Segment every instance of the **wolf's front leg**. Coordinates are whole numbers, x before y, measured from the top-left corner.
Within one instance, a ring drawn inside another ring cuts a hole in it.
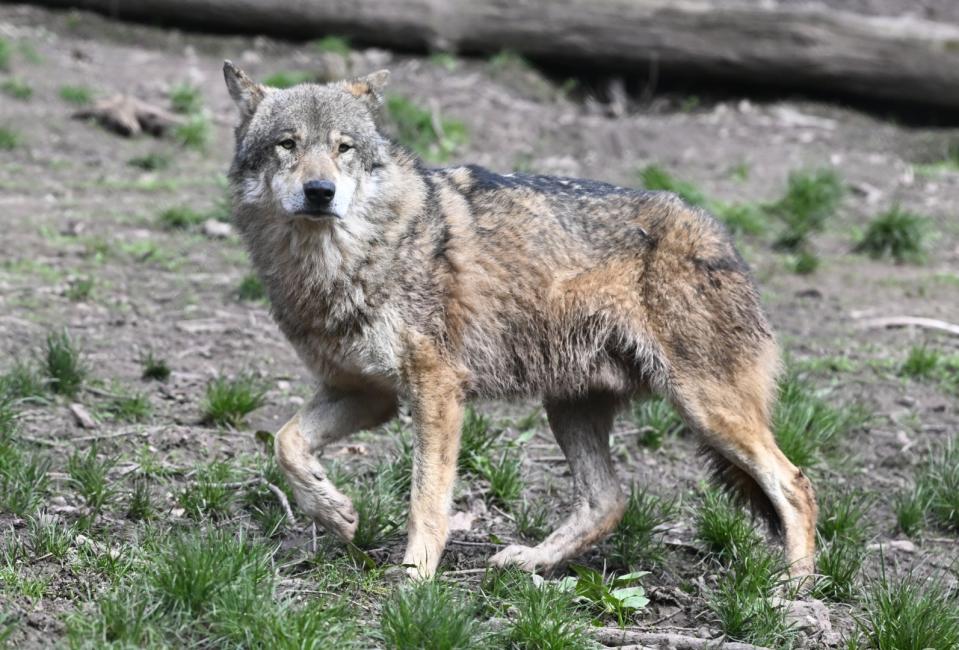
[[[414,351],[408,374],[415,433],[411,501],[408,528],[408,540],[404,560],[409,576],[416,578],[430,578],[435,572],[448,537],[448,518],[458,458],[463,412],[463,398],[460,374],[452,367],[428,344],[420,344]]]
[[[323,385],[309,403],[277,433],[275,440],[275,453],[280,466],[290,484],[299,507],[318,523],[344,540],[351,540],[356,530],[357,517],[350,499],[341,493],[328,478],[315,454],[328,444],[357,431],[376,426],[393,417],[396,411],[396,400],[394,396],[368,392],[346,392]]]

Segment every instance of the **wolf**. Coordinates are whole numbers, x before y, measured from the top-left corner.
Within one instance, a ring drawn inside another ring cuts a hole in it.
[[[376,120],[389,74],[385,70],[349,80],[279,89],[258,84],[228,60],[223,67],[226,85],[239,110],[234,157],[229,173],[235,222],[268,293],[275,321],[317,381],[316,394],[275,435],[275,454],[302,511],[343,540],[352,540],[358,519],[351,502],[330,480],[316,456],[325,446],[352,433],[381,425],[395,416],[401,401],[410,407],[415,432],[405,565],[411,577],[432,577],[445,547],[465,402],[474,399],[541,399],[551,430],[568,460],[575,497],[569,516],[539,546],[508,545],[490,558],[491,564],[546,572],[583,552],[615,530],[627,503],[612,463],[608,441],[616,414],[632,399],[653,394],[666,398],[700,437],[720,476],[751,501],[783,537],[790,574],[804,577],[814,570],[816,503],[810,480],[781,453],[769,428],[780,362],[775,338],[764,315],[751,274],[722,227],[707,214],[667,192],[638,191],[595,181],[522,174],[500,175],[474,165],[432,169],[381,133]]]

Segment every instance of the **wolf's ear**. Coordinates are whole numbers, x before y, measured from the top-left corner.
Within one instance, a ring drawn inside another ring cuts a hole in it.
[[[345,87],[348,92],[354,96],[367,102],[371,109],[376,110],[383,102],[383,91],[388,82],[390,74],[389,70],[383,69],[365,76],[349,80],[345,82]]]
[[[223,69],[226,85],[244,120],[249,119],[255,111],[257,106],[266,94],[264,87],[256,83],[230,61],[226,59]]]

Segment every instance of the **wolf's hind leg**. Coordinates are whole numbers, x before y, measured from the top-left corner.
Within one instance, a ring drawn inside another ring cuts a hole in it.
[[[332,484],[315,454],[328,444],[359,430],[376,426],[392,417],[396,409],[396,402],[393,396],[362,392],[346,393],[322,386],[313,398],[275,436],[275,453],[280,466],[290,484],[299,507],[318,523],[344,540],[351,540],[356,530],[357,517],[351,501]]]
[[[564,561],[577,556],[612,532],[622,517],[625,507],[625,499],[618,482],[610,455],[608,439],[619,401],[615,396],[607,394],[592,394],[581,399],[562,401],[547,401],[545,405],[550,426],[570,465],[574,486],[575,501],[572,512],[562,524],[535,548],[512,544],[489,559],[491,563],[499,566],[514,565],[529,571],[548,571]]]
[[[815,538],[817,507],[813,486],[803,472],[790,462],[778,447],[769,426],[767,389],[755,388],[773,384],[762,363],[741,370],[725,382],[701,379],[687,384],[688,388],[677,387],[673,399],[679,409],[684,412],[691,426],[699,430],[706,443],[719,457],[719,468],[753,503],[761,513],[769,516],[774,527],[782,529],[789,574],[800,579],[814,572]]]

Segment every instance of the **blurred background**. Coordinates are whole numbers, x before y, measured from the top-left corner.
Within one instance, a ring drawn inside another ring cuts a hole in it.
[[[365,515],[361,560],[290,520],[266,483],[288,491],[262,444],[310,395],[310,380],[272,322],[264,291],[231,224],[224,174],[232,155],[235,109],[222,83],[222,61],[229,57],[258,81],[278,87],[392,70],[381,122],[392,136],[434,166],[477,163],[498,171],[588,177],[631,187],[674,191],[725,223],[756,275],[789,364],[776,426],[780,444],[820,487],[823,511],[820,607],[781,619],[766,582],[755,592],[735,581],[744,574],[707,529],[717,511],[751,531],[746,517],[703,488],[693,439],[663,402],[634,407],[618,424],[615,451],[624,481],[650,487],[631,503],[632,527],[582,560],[596,571],[646,569],[650,604],[627,612],[633,627],[671,625],[689,637],[732,637],[768,647],[959,647],[955,578],[959,456],[950,444],[959,426],[959,7],[955,0],[602,0],[367,0],[352,2],[260,0],[42,0],[0,4],[0,453],[0,639],[16,647],[100,647],[104,643],[280,647],[279,637],[244,637],[255,610],[316,641],[318,631],[291,622],[302,611],[360,647],[404,647],[380,621],[388,593],[363,582],[368,567],[400,560],[406,484],[383,483],[384,467],[406,467],[410,451],[406,419],[377,441],[367,434],[328,453]],[[536,405],[485,404],[473,422],[492,460],[466,471],[454,508],[462,515],[445,563],[459,589],[477,592],[485,558],[502,542],[542,539],[571,497],[557,450]],[[144,578],[174,571],[188,541],[176,534],[214,529],[258,539],[279,567],[256,586],[266,599],[228,621]],[[924,624],[881,642],[878,630],[894,610]],[[303,602],[325,602],[316,589],[346,598],[347,613],[300,609]],[[614,626],[617,617],[601,608],[590,614]],[[909,604],[882,609],[882,594]],[[467,618],[504,615],[475,607]],[[280,634],[261,621],[258,634]]]

